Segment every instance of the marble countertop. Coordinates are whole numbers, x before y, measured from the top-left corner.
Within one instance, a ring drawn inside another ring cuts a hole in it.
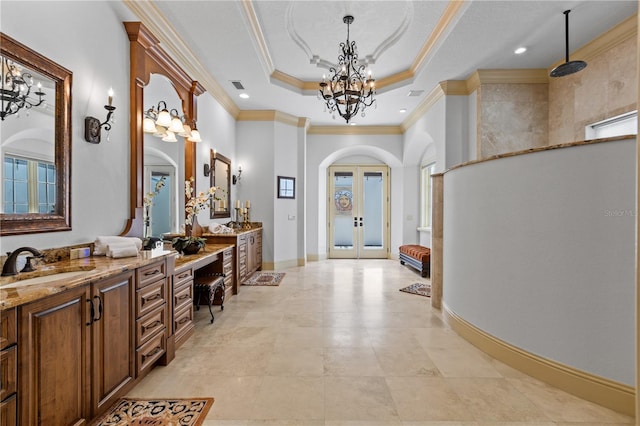
[[[130,257],[115,259],[104,256],[91,256],[86,258],[71,260],[64,260],[37,266],[36,272],[20,273],[15,276],[0,277],[0,309],[6,309],[26,304],[69,289],[81,286],[128,271],[133,270],[167,257],[175,257],[175,270],[190,268],[199,268],[216,260],[219,254],[233,244],[207,244],[201,251],[193,255],[182,255],[173,250],[147,251],[142,251],[135,257]]]
[[[130,257],[115,259],[103,256],[91,256],[86,258],[71,260],[66,260],[38,266],[35,272],[21,273],[15,276],[0,277],[0,308],[5,309],[28,303],[76,287],[101,279],[116,275],[122,272],[136,269],[168,256],[176,256],[177,252],[165,250],[161,251],[142,251],[135,257]]]

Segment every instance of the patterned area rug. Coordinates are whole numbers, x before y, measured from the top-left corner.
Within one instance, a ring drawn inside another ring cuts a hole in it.
[[[109,411],[93,424],[93,426],[116,426],[133,425],[156,426],[165,425],[178,426],[197,426],[202,424],[213,403],[214,398],[167,399],[163,400],[157,399],[142,399],[120,398]]]
[[[242,283],[242,285],[253,286],[278,286],[281,282],[286,273],[279,272],[269,272],[257,271],[250,277]]]
[[[426,283],[418,282],[406,287],[400,289],[400,291],[423,296],[427,297],[431,297],[431,283]]]

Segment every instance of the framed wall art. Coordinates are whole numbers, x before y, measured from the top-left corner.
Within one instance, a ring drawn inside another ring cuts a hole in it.
[[[287,199],[295,199],[295,178],[293,177],[277,176],[277,197]]]

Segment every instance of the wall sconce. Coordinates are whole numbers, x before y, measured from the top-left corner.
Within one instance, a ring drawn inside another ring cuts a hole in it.
[[[240,163],[238,166],[238,174],[232,176],[232,182],[234,185],[238,183],[240,181],[241,177],[242,170],[242,166]]]
[[[210,165],[206,163],[204,165],[204,176],[207,177],[210,175]]]
[[[89,116],[85,118],[85,141],[96,144],[101,142],[101,130],[103,126],[108,133],[111,129],[111,123],[113,123],[113,114],[117,107],[112,106],[114,91],[110,88],[108,92],[108,104],[103,107],[108,111],[106,119],[102,124],[98,118]],[[109,135],[107,135],[107,142],[109,139]]]

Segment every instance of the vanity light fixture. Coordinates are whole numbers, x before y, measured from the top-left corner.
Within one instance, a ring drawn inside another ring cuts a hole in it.
[[[185,116],[180,116],[179,112],[175,109],[169,109],[165,101],[159,101],[157,106],[150,108],[144,112],[143,125],[143,132],[152,134],[167,142],[177,142],[176,135],[183,137],[188,141],[193,142],[202,142],[201,136],[196,127],[195,120],[193,123],[193,128],[186,123],[187,119]]]
[[[238,166],[238,174],[232,176],[232,183],[235,185],[240,181],[242,172],[242,166],[240,163]]]
[[[202,140],[199,132],[197,129],[195,120],[194,119],[193,125],[190,136],[187,137],[187,140],[191,142],[202,142]]]
[[[96,144],[101,142],[101,132],[103,126],[107,132],[107,141],[109,141],[109,133],[111,129],[111,126],[114,121],[113,114],[116,109],[116,107],[112,105],[114,93],[111,87],[108,92],[108,104],[103,106],[108,112],[105,121],[101,123],[99,119],[94,117],[89,116],[85,118],[85,141]]]

